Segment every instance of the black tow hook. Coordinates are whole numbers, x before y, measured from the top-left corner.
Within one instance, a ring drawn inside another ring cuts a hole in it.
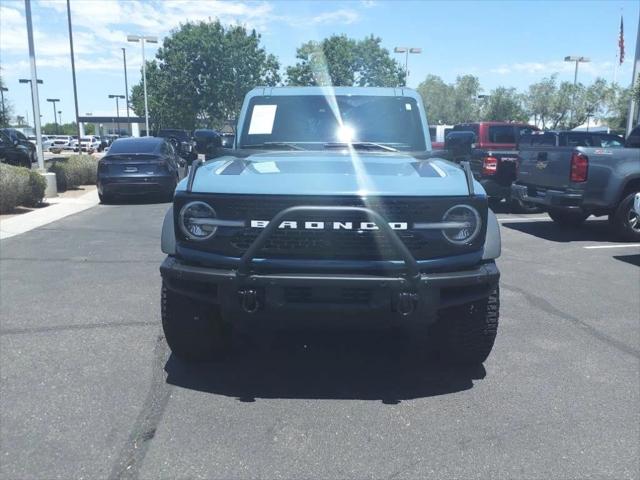
[[[407,292],[399,292],[397,300],[397,311],[404,317],[411,315],[414,311],[419,296],[415,293]]]
[[[253,289],[243,289],[238,292],[240,296],[242,309],[247,313],[252,314],[259,310],[260,304],[257,292]]]

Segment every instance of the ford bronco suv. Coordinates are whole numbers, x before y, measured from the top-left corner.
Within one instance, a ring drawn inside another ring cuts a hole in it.
[[[422,99],[415,91],[403,88],[307,87],[265,88],[249,91],[241,108],[234,148],[209,161],[195,160],[188,175],[177,187],[172,208],[166,214],[162,231],[162,251],[168,255],[160,268],[163,281],[161,300],[162,321],[166,339],[174,354],[186,360],[204,360],[223,353],[235,327],[251,328],[266,324],[303,323],[350,325],[354,323],[413,326],[427,334],[443,360],[471,364],[483,362],[491,351],[497,331],[499,303],[499,272],[494,260],[500,255],[500,233],[496,218],[488,208],[486,194],[466,163],[459,165],[433,157]]]

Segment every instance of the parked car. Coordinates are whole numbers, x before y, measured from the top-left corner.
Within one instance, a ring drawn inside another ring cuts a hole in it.
[[[42,141],[42,150],[45,151],[49,151],[49,149],[53,144],[53,138],[49,136],[45,135],[41,135]],[[34,145],[38,144],[37,143],[37,139],[36,136],[27,136],[28,140]]]
[[[27,151],[28,159],[28,165],[26,160],[24,161],[24,165],[30,168],[32,163],[37,162],[37,153],[35,145],[29,141],[27,137],[23,133],[16,129],[12,128],[4,128],[0,130],[0,131],[9,137],[10,141],[14,146],[18,146],[22,147]]]
[[[0,162],[1,162],[16,166],[22,166],[27,168],[31,168],[32,160],[32,154],[30,149],[16,140],[13,139],[2,130],[0,132]]]
[[[98,194],[102,203],[109,203],[117,197],[122,196],[149,194],[161,194],[169,200],[173,197],[174,190],[178,182],[182,177],[184,162],[179,156],[172,144],[163,138],[149,137],[136,138],[132,137],[114,141],[105,155],[98,163],[97,182]]]
[[[195,143],[192,138],[190,132],[186,130],[174,129],[163,129],[158,132],[157,137],[164,138],[171,142],[176,149],[179,155],[190,163],[197,158],[197,153],[195,147]]]
[[[640,242],[640,222],[634,206],[635,197],[640,191],[640,125],[631,132],[623,148],[619,148],[618,141],[607,136],[599,137],[599,145],[583,146],[584,138],[578,138],[564,132],[546,132],[542,134],[525,136],[520,143],[520,157],[517,181],[512,187],[513,195],[525,202],[529,202],[544,207],[553,221],[566,226],[578,226],[591,215],[600,216],[608,215],[610,224],[622,239]],[[590,142],[597,143],[594,136]]]
[[[445,147],[450,155],[450,159],[455,161],[468,160],[475,177],[485,188],[491,204],[494,205],[505,199],[511,202],[511,184],[516,180],[517,155],[516,146],[521,135],[539,129],[534,126],[522,123],[498,122],[481,122],[477,123],[456,124],[445,140]],[[470,134],[469,148],[451,154],[451,150],[448,146],[453,140]],[[529,212],[534,211],[538,208],[523,204],[517,198],[513,204],[513,209],[520,212]]]
[[[447,134],[453,130],[453,125],[437,125],[435,126],[430,126],[429,129],[431,139],[432,149],[437,150],[443,149],[445,145],[445,139]]]
[[[92,153],[98,151],[100,147],[101,143],[97,137],[91,136],[85,136],[87,137],[82,137],[79,143],[80,146],[78,146],[78,141],[76,140],[72,141],[71,145],[72,149],[76,152],[83,152]]]
[[[73,138],[72,136],[64,135],[57,135],[53,137],[52,144],[49,149],[51,153],[60,153],[65,150],[69,150],[72,148],[71,145]]]
[[[323,87],[253,89],[245,98],[238,123],[236,148],[211,161],[193,161],[188,178],[180,183],[162,228],[162,250],[168,255],[162,266],[162,322],[167,342],[175,355],[188,360],[202,360],[223,353],[234,327],[293,321],[296,325],[315,321],[325,325],[333,320],[331,312],[340,312],[340,326],[360,322],[368,327],[377,322],[430,329],[431,339],[446,360],[477,365],[489,356],[497,331],[499,303],[497,258],[500,253],[500,230],[494,214],[487,207],[487,195],[468,169],[431,156],[428,131],[422,98],[411,89],[334,87],[330,104]],[[331,109],[340,110],[338,119]]]

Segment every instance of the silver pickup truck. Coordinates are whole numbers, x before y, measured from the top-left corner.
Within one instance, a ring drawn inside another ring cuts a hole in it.
[[[512,195],[520,200],[544,207],[553,220],[561,225],[578,226],[591,215],[600,216],[608,215],[612,227],[621,238],[631,241],[640,241],[640,218],[633,201],[640,192],[640,125],[631,132],[623,148],[604,145],[598,147],[580,146],[561,146],[559,133],[543,132],[523,137],[520,143],[519,164],[517,180],[512,187]]]

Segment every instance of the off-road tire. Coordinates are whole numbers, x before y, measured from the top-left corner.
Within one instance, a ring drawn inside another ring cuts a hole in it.
[[[193,362],[199,362],[213,360],[222,357],[229,350],[231,338],[231,326],[223,320],[219,308],[215,305],[191,299],[168,289],[163,281],[161,293],[161,308],[162,324],[166,340],[173,353],[182,360]]]
[[[497,287],[489,296],[481,300],[458,306],[448,308],[440,311],[438,320],[432,331],[432,344],[437,350],[441,359],[448,363],[462,365],[478,365],[484,362],[492,350],[497,333],[499,314],[499,288]]]
[[[636,220],[635,229],[632,225],[630,217],[636,192],[630,192],[620,203],[611,217],[610,215],[610,221],[618,236],[625,241],[640,241],[640,219],[636,215]]]
[[[568,212],[566,211],[550,209],[548,212],[549,217],[557,224],[566,227],[577,227],[583,224],[585,220],[589,217],[589,214],[579,211],[576,212],[572,211]]]

